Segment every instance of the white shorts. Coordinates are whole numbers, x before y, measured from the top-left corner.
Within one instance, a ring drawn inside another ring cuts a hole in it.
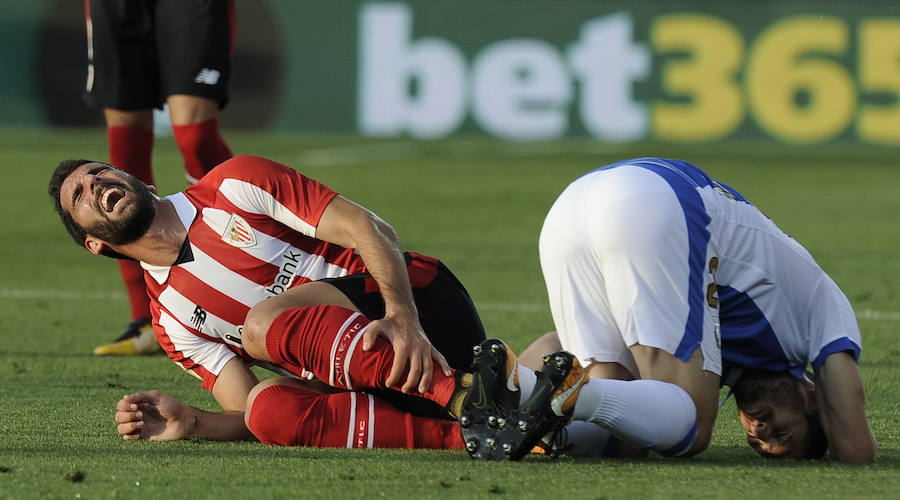
[[[659,348],[686,361],[699,346],[703,355],[703,369],[722,375],[717,309],[707,304],[706,291],[714,278],[708,270],[709,243],[691,253],[691,236],[695,231],[689,230],[685,210],[696,210],[705,215],[704,206],[684,206],[668,183],[656,173],[639,167],[622,166],[593,172],[572,183],[553,205],[544,223],[540,238],[540,257],[553,317],[563,348],[575,354],[584,362],[618,362],[638,378],[639,372],[629,349],[634,344]]]

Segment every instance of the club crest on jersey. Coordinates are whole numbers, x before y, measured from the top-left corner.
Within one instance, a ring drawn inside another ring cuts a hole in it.
[[[251,247],[257,244],[257,240],[255,234],[249,223],[237,214],[232,214],[228,223],[222,236],[222,240],[233,246],[242,248]]]

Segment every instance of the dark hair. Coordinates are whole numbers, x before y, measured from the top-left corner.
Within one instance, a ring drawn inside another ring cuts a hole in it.
[[[70,213],[63,209],[60,197],[61,187],[66,178],[79,167],[85,164],[94,162],[93,160],[81,159],[71,159],[63,161],[57,166],[52,175],[48,187],[48,194],[53,201],[55,209],[62,221],[65,228],[79,246],[84,246],[86,238],[86,232],[74,220]]]
[[[60,197],[61,188],[63,183],[76,169],[85,164],[90,163],[99,163],[113,167],[107,163],[93,160],[81,159],[70,159],[63,161],[57,166],[52,175],[48,187],[48,194],[53,201],[55,209],[67,231],[78,245],[84,247],[87,235],[86,231],[75,222],[71,214],[62,207],[62,203]],[[135,260],[127,256],[121,254],[104,246],[101,254],[114,259]]]
[[[803,458],[812,459],[819,459],[824,457],[828,448],[828,440],[820,420],[817,414],[805,414],[807,425],[807,439],[806,448],[803,453]]]

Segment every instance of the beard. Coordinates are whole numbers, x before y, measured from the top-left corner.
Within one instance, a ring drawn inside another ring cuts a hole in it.
[[[135,193],[135,201],[131,213],[124,213],[120,219],[115,220],[107,218],[105,221],[97,222],[85,228],[87,233],[95,236],[112,245],[118,246],[128,244],[138,240],[148,231],[155,216],[154,195],[147,186],[132,176],[127,176],[124,189]]]

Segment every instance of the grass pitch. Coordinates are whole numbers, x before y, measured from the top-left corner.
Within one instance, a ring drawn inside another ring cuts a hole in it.
[[[832,145],[807,149],[761,144],[686,146],[647,144],[619,146],[580,140],[514,145],[485,139],[459,139],[426,143],[227,132],[227,137],[235,152],[261,155],[289,164],[380,214],[396,227],[406,248],[441,257],[470,289],[490,336],[504,337],[517,351],[552,326],[538,265],[537,236],[544,214],[563,187],[581,173],[606,163],[634,156],[671,156],[695,162],[717,178],[737,188],[805,246],[845,291],[857,310],[864,341],[861,366],[868,393],[868,413],[880,447],[878,464],[865,466],[760,459],[745,444],[732,401],[722,409],[710,449],[689,460],[591,460],[528,458],[520,463],[474,463],[464,452],[280,448],[254,443],[221,443],[197,440],[164,443],[124,442],[117,436],[112,418],[116,399],[128,392],[160,388],[201,409],[218,410],[212,396],[164,357],[94,358],[92,346],[115,337],[128,318],[128,306],[114,264],[77,248],[63,230],[45,193],[49,173],[62,158],[106,158],[105,134],[101,130],[28,132],[7,130],[0,133],[0,213],[3,236],[0,247],[0,498],[227,498],[245,496],[259,498],[547,498],[896,497],[900,491],[899,403],[895,394],[900,383],[900,230],[900,164],[896,150]],[[155,156],[157,182],[164,195],[184,188],[180,158],[171,138],[158,138]]]

